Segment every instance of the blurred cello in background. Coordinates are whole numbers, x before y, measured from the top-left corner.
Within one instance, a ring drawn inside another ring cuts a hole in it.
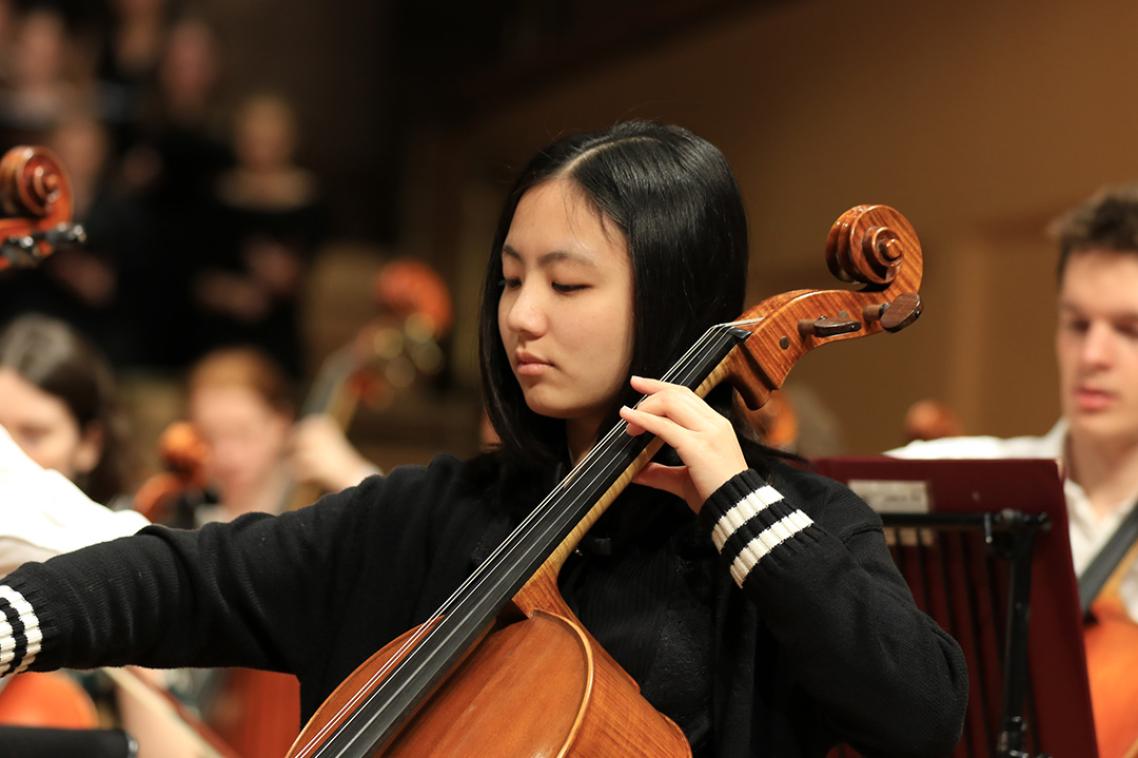
[[[1138,625],[1130,616],[1120,594],[1122,581],[1138,559],[1138,506],[1136,506],[1079,577],[1080,601],[1085,618],[1084,639],[1093,712],[1100,758],[1138,758]]]
[[[20,146],[10,149],[0,160],[0,208],[3,212],[0,222],[0,270],[12,267],[32,267],[50,255],[57,245],[80,244],[85,240],[84,228],[71,222],[72,200],[69,181],[62,167],[51,152],[41,147]]]

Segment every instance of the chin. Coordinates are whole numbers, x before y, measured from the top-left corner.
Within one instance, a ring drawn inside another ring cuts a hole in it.
[[[1122,419],[1113,414],[1080,414],[1070,417],[1070,423],[1072,431],[1095,437],[1104,440],[1118,441],[1127,440],[1138,440],[1138,419]]]

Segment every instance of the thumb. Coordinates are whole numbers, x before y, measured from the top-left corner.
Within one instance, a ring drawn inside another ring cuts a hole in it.
[[[687,466],[666,466],[652,461],[633,479],[635,483],[664,491],[684,499],[689,479]]]

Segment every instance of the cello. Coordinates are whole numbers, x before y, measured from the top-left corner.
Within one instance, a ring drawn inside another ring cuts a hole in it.
[[[569,609],[557,588],[558,571],[589,529],[662,445],[648,435],[629,436],[624,421],[617,423],[424,623],[393,640],[362,664],[325,700],[296,740],[289,754],[295,758],[318,756],[502,754],[509,755],[686,755],[691,751],[680,729],[641,698],[636,684],[592,638]],[[729,323],[712,326],[661,379],[688,387],[702,397],[722,381],[731,383],[749,408],[759,408],[782,383],[798,358],[822,345],[905,328],[920,315],[919,285],[923,268],[919,242],[907,219],[886,206],[857,206],[837,218],[826,243],[827,264],[839,279],[864,285],[860,290],[792,291],[770,298]]]
[[[1138,624],[1130,617],[1120,591],[1121,584],[1138,559],[1138,509],[1132,508],[1112,536],[1079,577],[1080,602],[1085,621],[1084,642],[1099,758],[1136,758],[1138,752],[1138,687],[1133,673],[1138,667]]]

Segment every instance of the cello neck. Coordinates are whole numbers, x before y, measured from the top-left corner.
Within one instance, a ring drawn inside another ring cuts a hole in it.
[[[1122,577],[1138,558],[1138,504],[1135,504],[1107,542],[1096,555],[1078,578],[1078,586],[1081,609],[1085,617],[1089,614],[1097,598],[1102,595],[1115,593]]]
[[[346,429],[356,411],[356,397],[349,389],[349,380],[360,364],[349,348],[341,348],[326,358],[322,364],[301,408],[301,417],[319,414],[329,414],[342,429]],[[324,492],[314,485],[300,483],[291,480],[277,504],[276,514],[294,510],[314,502]]]

